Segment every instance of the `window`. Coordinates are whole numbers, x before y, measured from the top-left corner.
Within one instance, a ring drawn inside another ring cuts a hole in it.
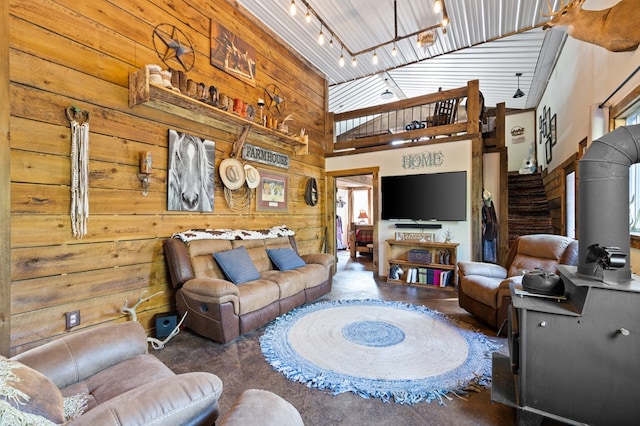
[[[359,224],[368,224],[371,216],[369,210],[369,190],[355,190],[352,192],[353,206],[353,216],[352,221]],[[365,212],[366,218],[360,218],[361,212]]]
[[[640,164],[634,164],[630,166],[629,199],[629,208],[630,216],[629,221],[631,234],[640,237]],[[628,125],[640,124],[640,108],[626,118],[625,124]]]

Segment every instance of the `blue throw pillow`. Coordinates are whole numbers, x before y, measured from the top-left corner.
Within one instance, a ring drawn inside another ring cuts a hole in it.
[[[240,284],[261,278],[244,245],[227,251],[213,253],[213,255],[218,264],[223,271],[227,278],[235,284]]]
[[[277,249],[268,249],[266,250],[269,257],[274,264],[279,270],[283,271],[295,269],[306,265],[303,259],[298,256],[291,248],[281,248]]]

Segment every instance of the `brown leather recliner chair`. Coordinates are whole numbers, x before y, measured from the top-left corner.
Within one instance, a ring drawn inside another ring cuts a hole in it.
[[[473,315],[495,329],[499,329],[506,320],[508,307],[511,302],[509,283],[521,283],[523,272],[539,268],[546,271],[556,272],[557,264],[576,265],[578,256],[578,241],[563,236],[547,234],[535,234],[518,237],[514,243],[508,255],[505,266],[482,262],[462,261],[458,262],[458,289],[459,305]]]

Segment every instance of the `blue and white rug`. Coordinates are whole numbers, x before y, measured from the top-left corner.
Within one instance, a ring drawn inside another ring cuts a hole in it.
[[[424,307],[405,303],[374,300],[342,300],[316,303],[298,308],[278,318],[268,326],[260,339],[262,352],[272,367],[290,380],[305,383],[308,387],[329,390],[335,395],[346,392],[352,392],[366,398],[375,397],[387,402],[410,404],[436,400],[443,405],[445,399],[466,394],[470,390],[479,391],[489,385],[491,374],[491,353],[500,347],[484,335],[473,330],[467,325]]]

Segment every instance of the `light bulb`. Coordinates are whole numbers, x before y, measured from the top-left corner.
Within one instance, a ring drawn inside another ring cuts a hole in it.
[[[311,16],[310,11],[307,11],[306,16],[305,14],[305,19],[307,23],[310,23],[311,21]]]
[[[445,27],[447,27],[449,23],[449,19],[448,16],[445,15],[443,18],[442,22],[442,26]]]
[[[342,67],[345,65],[345,60],[343,55],[342,53],[339,59],[339,66]]]
[[[436,0],[434,6],[434,13],[440,13],[442,10],[442,4],[441,0]]]
[[[374,51],[372,59],[372,61],[374,65],[378,63],[378,56],[376,52]]]
[[[292,0],[290,6],[290,14],[291,16],[295,16],[297,10],[295,2],[295,0]]]
[[[392,56],[396,56],[397,54],[397,48],[395,42],[393,46],[392,53],[391,51]]]
[[[332,49],[334,47],[333,36],[332,36],[329,43],[329,45]]]
[[[352,65],[353,67],[357,66],[357,60],[355,56],[353,57],[352,58]]]
[[[318,43],[321,45],[323,45],[325,40],[324,38],[324,34],[323,33],[321,29],[318,38]]]

